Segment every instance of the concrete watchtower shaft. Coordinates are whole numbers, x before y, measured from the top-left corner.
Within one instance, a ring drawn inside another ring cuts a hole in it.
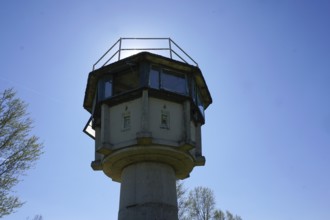
[[[201,127],[205,121],[204,110],[211,104],[212,100],[205,81],[199,68],[193,65],[162,56],[147,52],[142,52],[94,70],[89,74],[84,101],[84,108],[91,113],[91,117],[84,130],[90,130],[89,135],[95,139],[95,159],[91,165],[94,170],[101,170],[113,180],[121,183],[120,204],[118,219],[123,220],[131,220],[178,219],[175,179],[183,179],[188,177],[194,166],[201,166],[205,164],[205,159],[202,155],[201,136]]]

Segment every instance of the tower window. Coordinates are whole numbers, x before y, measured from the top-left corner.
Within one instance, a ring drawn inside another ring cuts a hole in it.
[[[113,91],[114,95],[116,95],[124,93],[134,89],[137,89],[139,86],[140,81],[138,72],[130,69],[128,72],[121,72],[113,76],[114,86]]]
[[[112,80],[107,80],[104,85],[104,97],[105,99],[111,97],[112,95]]]
[[[180,74],[168,71],[169,70],[163,70],[161,77],[161,87],[166,90],[174,92],[185,95],[187,94],[187,88],[186,79],[184,74]]]
[[[108,76],[110,75],[106,76],[102,79],[99,80],[98,85],[98,101],[102,101],[106,99],[111,97],[113,94],[113,82],[111,74],[110,76]]]
[[[201,98],[201,95],[198,89],[197,96],[197,103],[199,110],[201,113],[203,117],[205,117],[204,114],[204,105]]]
[[[158,68],[160,67],[153,66],[152,67],[149,73],[149,87],[157,89],[162,89],[180,94],[184,95],[188,95],[188,90],[186,77],[185,74],[179,73],[174,72],[169,70]]]
[[[149,76],[149,86],[152,88],[159,89],[159,81],[160,69],[158,68],[153,67],[150,71]]]

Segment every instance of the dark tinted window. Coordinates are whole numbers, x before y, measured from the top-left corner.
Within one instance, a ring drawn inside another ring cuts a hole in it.
[[[198,90],[197,97],[197,104],[200,111],[204,118],[204,105],[201,99],[201,96],[199,91]]]
[[[104,87],[104,97],[105,99],[111,97],[112,95],[112,80],[107,80],[106,82],[105,80]]]
[[[103,101],[103,100],[108,98],[112,96],[113,92],[112,88],[113,86],[113,81],[111,76],[107,76],[99,80],[98,85],[98,101]]]
[[[159,89],[159,81],[160,69],[158,68],[153,67],[150,71],[149,74],[149,86],[152,88]]]
[[[113,94],[115,95],[119,94],[135,89],[139,87],[139,81],[140,83],[139,76],[139,75],[137,71],[131,71],[127,72],[124,72],[116,74],[113,78]]]
[[[166,90],[186,95],[187,93],[187,88],[186,79],[184,74],[180,74],[172,72],[165,70],[164,69],[161,75],[161,88],[165,89]]]

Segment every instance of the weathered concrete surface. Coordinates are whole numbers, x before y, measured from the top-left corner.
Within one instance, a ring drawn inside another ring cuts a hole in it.
[[[171,166],[161,163],[147,162],[143,162],[130,165],[123,170],[121,179],[122,179],[121,185],[120,206],[118,218],[120,220],[178,220],[177,212],[176,179],[174,170]]]

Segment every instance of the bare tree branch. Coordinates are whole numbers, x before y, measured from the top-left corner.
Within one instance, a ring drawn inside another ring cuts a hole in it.
[[[177,186],[178,208],[178,219],[181,220],[242,220],[241,216],[235,216],[227,210],[225,215],[225,213],[219,209],[214,208],[216,204],[215,201],[214,192],[210,189],[206,187],[196,187],[188,192],[181,181],[177,181]]]
[[[18,197],[12,195],[12,188],[21,180],[18,178],[34,165],[35,161],[39,158],[42,153],[42,145],[36,136],[30,135],[32,128],[32,121],[29,117],[26,111],[27,106],[24,102],[17,98],[15,98],[16,94],[12,89],[9,89],[0,94],[0,218],[11,213],[16,209],[22,206],[23,204]]]

